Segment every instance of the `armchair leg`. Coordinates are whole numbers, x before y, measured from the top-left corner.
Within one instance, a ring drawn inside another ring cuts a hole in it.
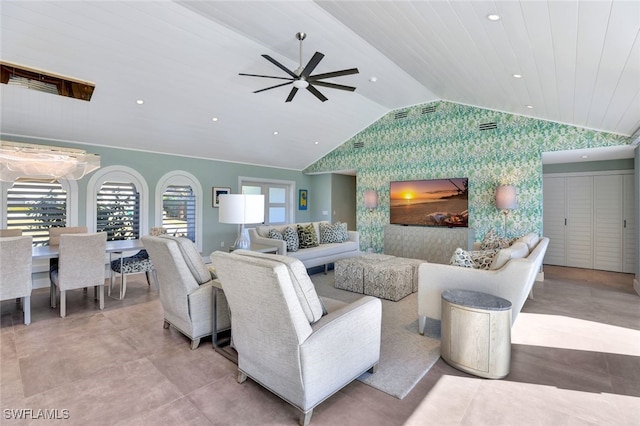
[[[299,423],[300,426],[308,426],[310,423],[313,411],[313,409],[310,409],[310,410],[306,412],[302,412],[300,416]]]
[[[60,290],[60,315],[63,319],[66,315],[66,291]]]
[[[239,370],[238,371],[237,382],[241,384],[245,382],[247,379],[248,378],[246,374]]]
[[[419,315],[419,319],[418,328],[419,334],[424,335],[425,325],[426,327],[426,316],[422,315]]]
[[[374,374],[376,373],[378,369],[379,363],[377,363],[371,367],[368,371],[369,373]]]
[[[31,321],[31,308],[30,310],[31,305],[30,300],[30,296],[25,296],[22,301],[23,307],[24,319],[24,323],[25,325],[29,325]]]
[[[200,343],[200,339],[193,339],[191,342],[191,350],[193,350],[197,349]]]
[[[95,287],[94,288],[94,292],[97,291],[98,293],[99,306],[100,310],[104,310],[104,285],[98,285],[100,286]],[[98,287],[100,288],[98,289],[97,287]]]
[[[51,308],[56,308],[57,306],[57,294],[56,287],[52,282],[50,285],[50,304]]]
[[[168,329],[170,327],[170,323],[168,321],[164,320],[163,327],[164,329]]]

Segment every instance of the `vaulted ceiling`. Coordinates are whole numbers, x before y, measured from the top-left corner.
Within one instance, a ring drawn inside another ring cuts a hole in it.
[[[389,111],[440,99],[630,136],[640,127],[640,1],[259,1],[251,2],[221,1],[1,1],[1,60],[94,82],[96,87],[90,103],[9,85],[0,84],[1,107],[0,130],[4,135],[117,147],[302,170]],[[329,100],[321,102],[307,90],[299,91],[293,101],[285,104],[291,85],[256,93],[252,92],[284,81],[237,75],[243,73],[288,76],[261,56],[266,53],[292,70],[299,66],[299,44],[294,35],[301,30],[308,34],[303,44],[303,66],[317,50],[326,55],[313,73],[322,73],[357,67],[361,73],[328,80],[358,88],[353,93],[317,86]],[[496,13],[501,19],[493,22],[486,17]]]

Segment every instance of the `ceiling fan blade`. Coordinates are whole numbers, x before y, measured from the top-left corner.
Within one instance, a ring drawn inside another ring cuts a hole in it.
[[[317,66],[322,59],[324,58],[324,54],[323,54],[319,52],[315,52],[313,56],[302,71],[301,75],[305,80]]]
[[[292,82],[294,81],[290,81],[285,83],[284,83],[269,87],[255,91],[252,93],[257,93],[272,89],[287,85],[294,83]]]
[[[265,78],[269,78],[287,80],[292,80],[292,78],[288,77],[279,77],[275,76],[259,75],[255,74],[239,73],[239,75],[244,76],[248,76]]]
[[[328,82],[318,81],[314,81],[313,84],[319,86],[320,86],[337,89],[342,90],[351,91],[351,92],[355,91],[356,87],[337,84]]]
[[[288,96],[285,102],[291,102],[298,90],[298,88],[294,87],[293,87]]]
[[[332,72],[320,74],[313,75],[308,77],[306,81],[315,81],[321,79],[337,77],[347,75],[358,74],[359,72],[357,68],[351,68],[353,69],[348,69]]]
[[[313,94],[320,100],[323,102],[324,102],[329,99],[327,98],[314,87],[310,84],[311,85],[307,86],[307,90],[311,92]]]
[[[293,78],[298,79],[298,76],[290,70],[268,55],[264,54],[260,55],[284,71]]]

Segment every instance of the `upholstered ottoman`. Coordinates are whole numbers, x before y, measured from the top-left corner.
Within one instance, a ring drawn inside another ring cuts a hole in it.
[[[413,266],[407,263],[397,263],[393,261],[384,261],[368,265],[364,271],[364,294],[394,301],[398,301],[412,293],[413,285]]]
[[[418,288],[418,269],[420,264],[426,261],[423,260],[408,258],[394,257],[396,258],[391,259],[390,262],[401,265],[410,265],[412,268],[412,292],[417,292]]]
[[[334,265],[335,288],[360,293],[364,293],[364,272],[367,267],[376,263],[394,259],[394,256],[379,254],[367,254],[362,256],[343,259],[336,261]]]

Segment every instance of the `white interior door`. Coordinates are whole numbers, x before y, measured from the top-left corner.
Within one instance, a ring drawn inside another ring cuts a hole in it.
[[[568,177],[566,181],[566,211],[567,215],[566,238],[566,266],[585,268],[593,268],[593,176],[580,176],[578,177]]]
[[[550,240],[544,260],[544,264],[557,265],[563,266],[566,265],[566,250],[565,237],[566,229],[565,198],[565,177],[544,177],[543,182],[543,234],[550,239]]]
[[[623,191],[623,183],[622,174],[594,176],[594,261],[593,268],[601,270],[616,271],[622,271],[622,259],[623,243],[622,239],[623,227],[623,205],[622,201]]]
[[[622,272],[627,273],[635,273],[638,260],[638,249],[635,238],[636,232],[635,205],[635,201],[638,191],[635,187],[633,174],[625,174],[623,178],[623,244],[624,250]]]

